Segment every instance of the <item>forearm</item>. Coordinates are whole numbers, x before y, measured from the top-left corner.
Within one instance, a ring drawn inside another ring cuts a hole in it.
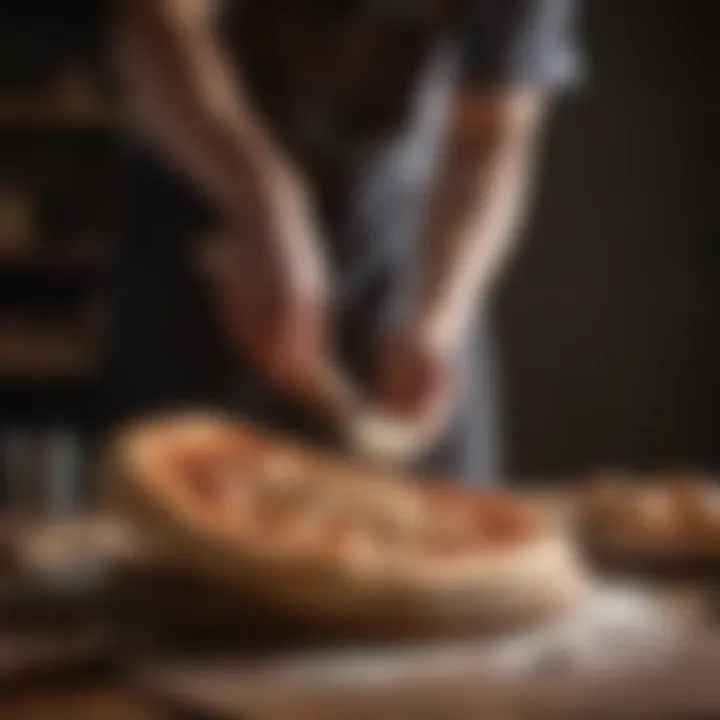
[[[251,243],[254,238],[272,239],[279,247],[269,249],[309,267],[308,256],[316,252],[312,239],[310,209],[304,188],[291,165],[242,94],[241,84],[224,56],[214,35],[211,23],[183,12],[183,8],[200,6],[207,10],[209,1],[168,3],[161,0],[126,0],[116,43],[118,64],[132,115],[142,129],[160,148],[166,157],[204,193],[231,227]]]
[[[415,319],[434,341],[444,347],[457,342],[472,319],[474,311],[489,291],[511,247],[517,226],[522,219],[531,171],[535,133],[540,113],[540,103],[535,97],[511,96],[504,98],[473,98],[459,104],[450,124],[447,142],[421,246],[421,260]]]

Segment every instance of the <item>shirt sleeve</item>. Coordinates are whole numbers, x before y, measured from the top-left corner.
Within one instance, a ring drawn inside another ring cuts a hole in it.
[[[554,88],[566,86],[576,81],[580,70],[580,60],[577,40],[578,0],[465,0],[460,20],[460,71],[463,84],[480,84],[525,85]]]

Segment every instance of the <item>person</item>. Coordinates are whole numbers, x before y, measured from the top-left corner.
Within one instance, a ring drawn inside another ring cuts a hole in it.
[[[217,0],[126,0],[120,5],[113,45],[118,73],[139,139],[131,144],[128,225],[117,276],[112,373],[115,412],[123,414],[184,405],[231,407],[251,419],[316,442],[330,440],[292,393],[335,357],[380,407],[423,429],[427,447],[417,465],[422,472],[472,478],[496,476],[500,461],[497,386],[486,311],[491,291],[521,222],[539,133],[551,93],[572,81],[576,70],[573,0],[250,0],[236,3]],[[208,239],[222,234],[234,251],[224,266],[223,281],[210,282],[198,271],[197,258]]]

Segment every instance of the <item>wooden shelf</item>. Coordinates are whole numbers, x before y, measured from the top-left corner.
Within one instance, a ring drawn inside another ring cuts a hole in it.
[[[96,374],[97,363],[89,359],[84,362],[62,363],[40,363],[36,362],[32,365],[9,362],[3,362],[0,358],[0,383],[4,384],[17,382],[21,383],[34,382],[67,382],[90,381],[95,378]]]
[[[89,104],[83,107],[64,107],[46,100],[28,99],[7,99],[0,99],[0,130],[5,131],[45,130],[52,131],[60,130],[83,131],[109,131],[118,127],[118,115],[113,108],[101,105],[93,106]]]
[[[87,252],[69,253],[32,252],[32,253],[0,255],[0,272],[46,273],[55,274],[73,274],[91,272],[99,272],[105,269],[108,264],[107,254],[102,252],[92,253]]]
[[[75,381],[92,378],[98,367],[98,350],[95,343],[90,341],[78,342],[62,347],[56,347],[48,343],[34,342],[30,338],[20,346],[8,346],[4,351],[0,351],[0,382],[5,383],[16,381],[21,382],[44,381]]]

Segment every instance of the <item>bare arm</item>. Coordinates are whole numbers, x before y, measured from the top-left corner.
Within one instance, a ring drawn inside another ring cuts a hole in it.
[[[480,299],[487,294],[511,246],[515,228],[522,217],[540,106],[538,98],[501,90],[489,92],[474,90],[459,98],[453,109],[442,160],[421,241],[418,285],[409,318],[384,337],[379,349],[376,392],[379,403],[391,412],[413,420],[426,438],[430,438],[443,427],[451,408],[455,381],[452,360],[467,334]]]
[[[524,199],[528,188],[534,144],[542,103],[536,96],[498,90],[485,92],[465,91],[456,102],[450,121],[444,155],[433,200],[425,227],[415,320],[430,341],[442,348],[453,347],[462,336],[480,299],[487,294],[510,247],[518,224],[523,217]]]
[[[459,26],[460,75],[437,180],[421,242],[420,272],[410,318],[387,337],[378,354],[378,400],[393,411],[413,418],[431,438],[446,422],[452,408],[457,380],[453,358],[469,332],[474,315],[489,292],[512,245],[517,226],[523,220],[525,200],[530,183],[535,142],[548,92],[570,81],[575,65],[573,34],[576,0],[469,0]]]
[[[321,258],[316,245],[309,203],[303,183],[243,94],[241,82],[224,56],[213,28],[216,0],[124,0],[117,35],[117,62],[131,112],[143,131],[157,143],[170,161],[202,190],[227,221],[229,227],[250,244],[254,257],[291,270],[292,280],[312,286],[320,281]]]

